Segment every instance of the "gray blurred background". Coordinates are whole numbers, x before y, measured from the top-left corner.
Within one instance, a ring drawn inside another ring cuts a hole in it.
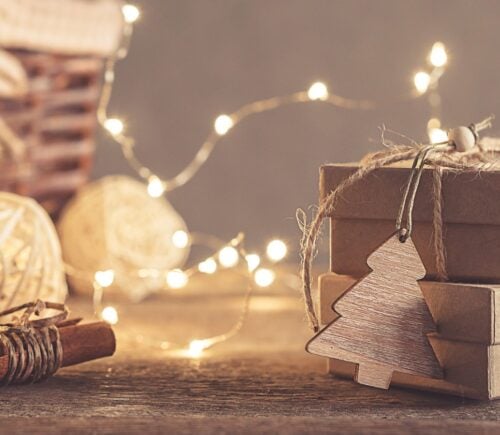
[[[170,201],[186,220],[191,230],[207,232],[228,239],[241,230],[247,232],[249,248],[260,248],[271,236],[280,236],[297,247],[299,233],[294,216],[297,207],[306,207],[317,202],[318,167],[324,163],[356,160],[379,146],[379,125],[384,124],[417,140],[426,140],[426,123],[430,114],[425,99],[390,103],[413,88],[412,75],[425,64],[425,59],[433,43],[438,40],[445,43],[450,55],[449,67],[440,84],[445,126],[467,124],[495,112],[500,115],[500,87],[497,82],[500,69],[500,2],[496,1],[303,0],[135,0],[142,11],[127,59],[120,63],[110,113],[123,117],[138,141],[137,151],[141,159],[164,177],[172,177],[188,162],[211,129],[214,118],[221,113],[230,112],[251,101],[305,89],[315,80],[323,80],[333,92],[349,97],[377,99],[383,104],[379,109],[367,112],[343,110],[317,102],[290,106],[247,119],[223,138],[208,163],[190,183],[169,195]],[[113,173],[132,174],[121,157],[118,148],[100,135],[94,178]],[[498,121],[492,133],[500,132]]]

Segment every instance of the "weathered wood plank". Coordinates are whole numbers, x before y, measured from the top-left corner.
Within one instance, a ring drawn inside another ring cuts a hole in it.
[[[373,419],[363,419],[328,416],[319,420],[315,417],[296,417],[292,416],[258,417],[195,416],[196,418],[185,416],[163,416],[146,418],[128,417],[119,419],[102,417],[93,419],[83,418],[24,418],[12,424],[9,420],[0,418],[0,433],[34,433],[38,435],[49,434],[85,433],[126,434],[135,433],[153,435],[162,435],[170,433],[191,434],[195,433],[210,434],[232,433],[285,434],[361,434],[376,434],[399,435],[403,433],[424,433],[428,435],[442,434],[445,426],[449,432],[458,435],[478,433],[485,435],[498,434],[498,426],[491,422],[466,421],[447,419],[439,421],[431,419],[418,420],[406,419],[401,420]]]
[[[326,374],[324,359],[305,353],[304,344],[311,334],[305,321],[300,297],[281,288],[271,293],[261,293],[253,300],[250,316],[241,333],[233,339],[211,350],[200,360],[190,360],[151,345],[146,338],[158,344],[162,340],[180,343],[226,330],[237,317],[244,287],[232,282],[233,292],[223,297],[214,291],[221,286],[205,286],[203,295],[187,288],[184,296],[174,295],[149,300],[137,305],[117,303],[121,321],[116,328],[118,348],[115,357],[61,370],[55,377],[42,384],[1,389],[0,433],[183,433],[353,433],[400,433],[404,430],[416,433],[494,433],[500,431],[500,402],[479,402],[453,397],[394,388],[384,391],[366,387]],[[71,303],[74,315],[91,315],[91,307],[74,299]]]

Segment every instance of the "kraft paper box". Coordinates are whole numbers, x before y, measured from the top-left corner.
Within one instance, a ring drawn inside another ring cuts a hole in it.
[[[442,184],[444,233],[448,276],[454,281],[491,283],[500,282],[500,171],[455,173],[450,171],[444,171]],[[331,219],[331,270],[340,274],[361,276],[369,271],[366,262],[368,255],[388,238],[395,230],[395,223],[403,192],[409,176],[411,161],[400,165],[378,169],[344,190],[335,206]],[[414,227],[412,238],[427,271],[427,280],[436,277],[435,255],[432,236],[433,232],[432,222],[434,198],[432,192],[432,169],[426,168],[423,172],[414,207]],[[358,167],[357,163],[324,165],[321,169],[320,176],[321,200],[338,186],[340,182],[355,172]]]

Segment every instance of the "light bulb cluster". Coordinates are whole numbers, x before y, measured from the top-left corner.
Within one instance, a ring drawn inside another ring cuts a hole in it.
[[[414,77],[414,84],[416,89],[419,94],[423,94],[427,92],[431,86],[437,86],[439,78],[440,78],[443,72],[442,70],[446,65],[448,61],[448,57],[446,49],[443,43],[439,42],[433,43],[433,45],[429,54],[428,59],[429,64],[432,69],[430,72],[423,70],[417,72]]]
[[[198,263],[196,267],[185,270],[177,269],[169,270],[164,273],[166,287],[172,290],[178,290],[187,286],[191,275],[196,272],[204,274],[214,274],[220,268],[227,269],[236,267],[243,260],[244,268],[252,278],[254,284],[259,287],[264,288],[271,286],[275,282],[276,273],[272,268],[261,267],[262,259],[257,253],[248,254],[241,248],[242,236],[239,236],[223,247],[213,256],[209,257]],[[115,281],[115,272],[111,269],[96,271],[94,275],[94,302],[95,308],[102,320],[112,325],[117,325],[119,318],[117,309],[112,306],[107,306],[99,310],[104,294],[104,290],[111,286]],[[204,350],[221,341],[225,340],[236,333],[241,328],[243,320],[240,319],[239,326],[231,329],[231,334],[227,333],[210,339],[193,340],[187,351],[187,356],[194,358],[200,357]],[[286,258],[288,249],[284,241],[277,239],[273,239],[266,245],[266,253],[267,261],[271,264],[275,264]],[[172,244],[180,248],[188,246],[196,238],[185,231],[179,230],[172,235]],[[250,290],[245,301],[244,313],[248,310],[248,299],[250,295]]]
[[[100,101],[98,109],[98,118],[101,125],[121,148],[122,154],[128,163],[147,184],[147,191],[151,197],[157,198],[189,182],[207,161],[219,140],[235,127],[244,119],[255,114],[277,109],[289,104],[313,102],[317,101],[333,105],[339,108],[363,110],[377,108],[375,101],[350,99],[331,93],[324,82],[318,81],[311,84],[307,90],[283,96],[279,96],[253,102],[245,105],[232,113],[222,113],[215,118],[213,128],[191,161],[175,176],[169,179],[163,179],[141,163],[135,154],[134,149],[135,142],[134,138],[126,134],[125,123],[118,117],[108,117],[107,110],[115,77],[114,67],[123,49],[118,51],[115,58],[108,62],[104,76],[103,95]],[[416,93],[410,97],[417,97],[427,94],[430,107],[435,117],[439,115],[440,99],[437,93],[438,84],[448,60],[448,56],[444,44],[435,42],[428,57],[429,64],[432,68],[430,72],[422,70],[416,73],[414,77],[414,84]],[[128,42],[131,30],[123,37]],[[438,133],[434,132],[431,137],[437,137]]]
[[[236,267],[243,259],[247,270],[252,276],[254,283],[260,287],[268,287],[274,283],[276,275],[274,271],[266,267],[260,267],[262,262],[261,256],[256,253],[246,253],[240,250],[237,246],[231,245],[227,245],[218,251],[216,255],[206,258],[197,264],[196,271],[200,273],[211,275],[220,269],[228,269]],[[284,241],[278,239],[274,239],[267,244],[266,251],[266,257],[270,264],[275,264],[285,259],[288,253],[288,249]],[[190,276],[195,270],[184,271],[176,270],[167,273],[167,283],[168,287],[178,289],[187,285]],[[185,231],[177,231],[172,238],[174,245],[178,247],[185,247],[189,243],[190,237]]]
[[[430,143],[435,144],[444,142],[448,140],[448,136],[445,130],[441,129],[441,122],[439,118],[441,110],[441,99],[438,90],[439,81],[445,70],[448,60],[448,54],[445,45],[441,42],[435,42],[432,47],[427,59],[431,71],[425,70],[418,71],[414,76],[414,84],[417,94],[422,95],[427,94],[429,105],[431,109],[431,118],[428,123],[427,130]]]
[[[106,64],[103,87],[97,111],[99,123],[110,135],[114,142],[120,146],[122,154],[130,166],[146,182],[148,195],[157,198],[189,182],[207,161],[220,139],[246,118],[256,114],[278,109],[289,104],[320,102],[344,109],[365,110],[377,108],[378,104],[373,101],[346,98],[331,92],[326,84],[320,81],[312,83],[308,89],[290,94],[256,101],[244,105],[232,113],[222,113],[214,119],[213,128],[192,159],[177,175],[168,179],[163,179],[141,163],[135,154],[135,139],[127,134],[125,124],[120,118],[108,116],[108,108],[115,78],[115,63],[126,56],[134,24],[140,18],[140,11],[135,5],[126,4],[122,9],[125,24],[123,28],[122,44]],[[234,268],[244,261],[246,270],[255,285],[262,288],[271,286],[275,282],[276,274],[272,266],[286,258],[288,250],[286,245],[282,240],[276,239],[269,242],[265,251],[267,257],[263,259],[258,253],[246,253],[238,243],[232,242],[215,251],[214,255],[206,258],[188,270],[175,269],[170,271],[142,270],[144,275],[152,274],[156,276],[164,274],[166,287],[172,289],[181,289],[188,285],[190,276],[195,273],[211,275],[222,269]],[[447,133],[441,129],[440,114],[440,99],[437,90],[439,80],[448,61],[448,55],[444,44],[436,42],[429,53],[428,60],[431,71],[421,70],[414,75],[415,92],[409,94],[403,98],[415,98],[426,94],[432,111],[432,118],[427,125],[430,139],[433,143],[442,141]],[[199,358],[206,349],[235,335],[242,326],[248,308],[251,286],[247,292],[240,320],[226,333],[212,338],[192,340],[186,351],[189,357]],[[94,300],[101,302],[103,290],[115,282],[115,273],[112,269],[95,272],[94,279]],[[172,235],[172,245],[182,249],[196,242],[194,234],[181,230]],[[108,306],[100,311],[101,318],[109,323],[116,324],[119,318],[115,307]]]

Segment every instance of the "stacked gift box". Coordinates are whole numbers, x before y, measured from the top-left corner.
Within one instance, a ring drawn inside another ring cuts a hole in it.
[[[500,172],[460,172],[444,171],[442,178],[442,200],[443,238],[446,257],[447,282],[438,282],[433,220],[436,211],[432,169],[424,169],[414,207],[414,228],[412,239],[428,274],[419,284],[438,331],[428,336],[436,357],[444,371],[444,379],[435,379],[394,372],[391,384],[454,394],[475,398],[491,399],[500,397],[500,320],[496,321],[500,307],[500,213]],[[410,170],[410,162],[376,170],[344,190],[331,214],[331,272],[320,276],[319,285],[320,322],[326,326],[338,316],[333,309],[334,304],[354,283],[371,272],[366,262],[369,255],[394,233],[396,218]],[[322,166],[320,185],[322,199],[359,168],[357,164],[342,164]],[[356,363],[331,359],[327,362],[331,373],[344,377],[354,377]]]

